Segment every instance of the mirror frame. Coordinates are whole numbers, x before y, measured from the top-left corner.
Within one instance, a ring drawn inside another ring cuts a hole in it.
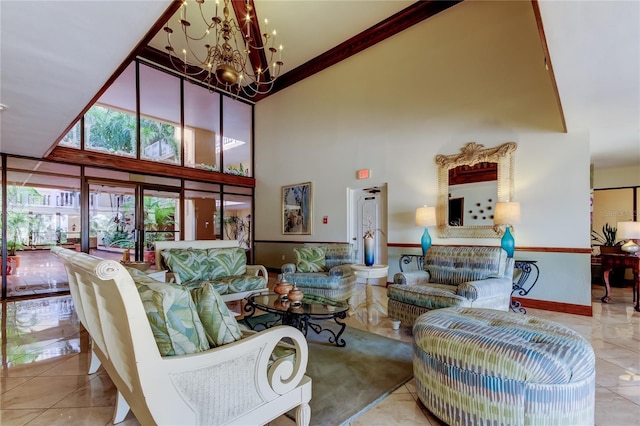
[[[437,155],[435,161],[439,168],[438,173],[439,191],[436,211],[437,215],[438,233],[439,238],[499,238],[501,234],[499,228],[495,226],[450,226],[447,221],[448,213],[449,178],[449,170],[462,165],[472,166],[482,162],[497,162],[497,202],[512,201],[514,194],[513,174],[514,170],[514,153],[517,148],[516,142],[508,142],[493,148],[484,148],[484,145],[474,142],[470,142],[460,149],[461,153],[452,155]]]

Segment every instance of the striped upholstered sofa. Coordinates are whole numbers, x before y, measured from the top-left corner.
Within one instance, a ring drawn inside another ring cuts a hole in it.
[[[334,243],[332,244],[317,244],[294,248],[296,263],[288,263],[283,265],[281,271],[289,282],[294,283],[306,294],[319,296],[339,301],[347,301],[353,294],[356,284],[356,277],[350,265],[355,263],[355,249],[352,244],[344,243]]]
[[[486,308],[507,311],[510,304],[514,259],[507,257],[506,251],[499,247],[461,246],[431,246],[424,259],[423,270],[394,274],[394,283],[387,288],[389,318],[401,321],[404,326],[412,326],[418,316],[430,310],[451,307],[465,307]]]

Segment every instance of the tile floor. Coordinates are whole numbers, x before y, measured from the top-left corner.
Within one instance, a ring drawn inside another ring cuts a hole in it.
[[[103,370],[88,377],[87,335],[79,331],[79,322],[68,295],[2,303],[2,325],[0,385],[0,424],[4,426],[13,425],[109,425],[115,399],[115,388]],[[596,353],[596,425],[610,426],[638,424],[640,417],[640,313],[633,311],[631,288],[614,288],[611,304],[601,304],[599,298],[603,293],[602,286],[593,286],[593,318],[531,309],[527,313],[560,322],[576,330],[590,341]],[[411,381],[353,421],[351,425],[441,425],[417,399],[414,385]],[[408,329],[393,330],[388,319],[374,313],[371,323],[367,322],[366,313],[361,312],[347,319],[349,325],[404,341],[413,340]],[[374,292],[377,299],[386,304],[385,288],[376,286]],[[270,424],[279,426],[295,424],[289,419],[281,416]],[[123,425],[138,425],[135,417],[130,413]],[[364,298],[364,288],[354,302],[359,304]]]

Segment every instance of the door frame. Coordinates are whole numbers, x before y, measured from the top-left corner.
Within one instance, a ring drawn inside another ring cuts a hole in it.
[[[360,197],[368,193],[377,198],[377,214],[379,218],[377,227],[383,232],[376,232],[376,257],[375,263],[380,264],[388,264],[388,251],[387,247],[388,229],[388,208],[387,183],[385,183],[356,187],[347,188],[347,240],[356,245],[356,263],[363,263],[362,244],[363,237],[362,227],[358,225],[358,201]]]

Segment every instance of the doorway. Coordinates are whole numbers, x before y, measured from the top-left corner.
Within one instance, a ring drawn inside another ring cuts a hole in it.
[[[356,250],[356,259],[357,263],[364,263],[364,257],[363,236],[368,226],[375,230],[375,248],[374,263],[379,264],[388,264],[387,243],[387,184],[381,184],[379,185],[363,188],[352,188],[348,189],[349,198],[348,227],[349,239],[355,244]]]
[[[117,260],[122,258],[124,253],[128,250],[132,260],[153,262],[153,242],[161,240],[178,240],[180,225],[179,192],[156,188],[141,184],[105,182],[91,180],[89,184],[89,217],[90,253],[106,258]]]

